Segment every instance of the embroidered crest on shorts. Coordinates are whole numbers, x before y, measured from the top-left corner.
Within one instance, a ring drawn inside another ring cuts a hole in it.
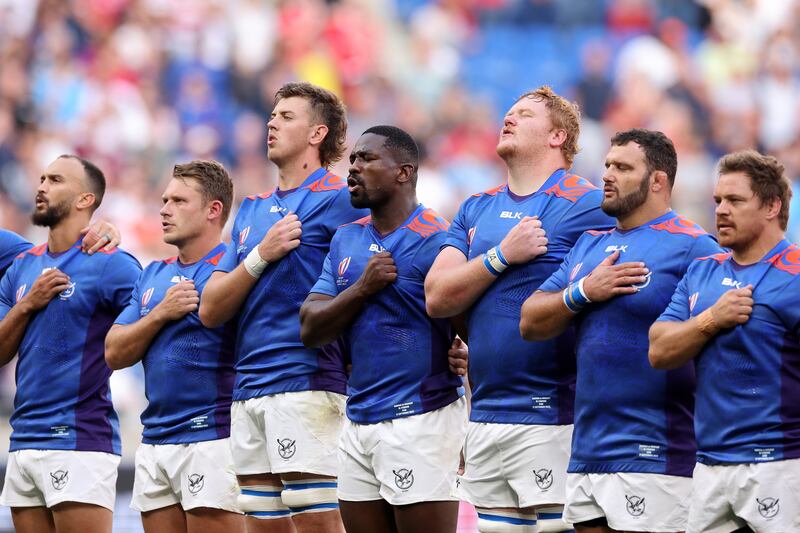
[[[543,491],[550,488],[553,484],[553,480],[552,469],[541,468],[541,469],[533,471],[535,479],[536,485]]]
[[[402,490],[406,490],[412,486],[414,482],[413,470],[405,469],[401,469],[393,471],[395,477],[394,481],[397,487]]]
[[[644,513],[645,509],[645,499],[635,495],[630,495],[632,496],[624,495],[627,501],[626,505],[626,509],[631,516],[640,516]]]
[[[189,490],[191,494],[196,494],[202,490],[204,486],[204,475],[196,474],[196,473],[188,476]]]
[[[281,457],[287,460],[294,456],[296,449],[296,441],[291,439],[277,439],[278,447],[278,452]]]
[[[758,511],[763,518],[769,519],[775,517],[778,513],[780,509],[779,500],[771,497],[761,499],[755,498],[758,506]]]
[[[50,472],[51,480],[54,489],[58,490],[62,490],[66,485],[69,479],[68,476],[68,471],[58,470],[54,472]]]

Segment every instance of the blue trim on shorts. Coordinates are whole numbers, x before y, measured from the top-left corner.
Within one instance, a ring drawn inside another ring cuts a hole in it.
[[[285,511],[267,511],[247,512],[243,513],[247,516],[252,516],[257,517],[261,516],[268,517],[282,517],[284,516],[289,517],[291,513],[287,510]]]
[[[302,507],[290,507],[291,513],[301,513],[307,511],[321,509],[339,509],[339,503],[323,503]]]
[[[337,482],[332,482],[307,483],[285,484],[284,486],[284,490],[302,490],[306,489],[327,488],[337,488]]]
[[[244,495],[263,497],[281,497],[281,491],[273,492],[265,492],[241,488],[241,494]]]
[[[538,513],[537,511],[537,518],[540,520],[554,520],[561,519],[563,515],[561,514],[563,513]]]
[[[490,521],[501,522],[507,523],[515,525],[536,525],[537,521],[534,519],[525,519],[508,517],[488,514],[482,513],[477,513],[479,518]]]

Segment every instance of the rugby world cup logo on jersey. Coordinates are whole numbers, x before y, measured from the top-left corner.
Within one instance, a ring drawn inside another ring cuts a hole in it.
[[[535,481],[538,487],[543,491],[548,489],[553,485],[553,480],[552,469],[541,468],[533,471]]]
[[[27,284],[22,284],[18,289],[16,293],[15,300],[17,302],[19,302],[23,296],[27,287]]]
[[[779,499],[768,497],[762,499],[756,498],[756,502],[758,507],[758,511],[761,516],[767,519],[770,519],[776,516],[780,510]]]
[[[142,307],[143,307],[147,306],[153,295],[154,291],[154,287],[150,287],[143,293],[141,299],[141,303]]]
[[[343,259],[339,262],[338,269],[338,274],[340,278],[343,277],[349,266],[351,261],[351,257],[347,257]]]
[[[277,439],[278,447],[278,452],[281,458],[287,460],[294,456],[296,452],[296,441],[291,439]]]
[[[468,230],[467,237],[467,246],[471,246],[472,242],[473,242],[476,230],[476,229],[475,225]]]
[[[66,485],[69,479],[68,476],[68,471],[58,470],[54,472],[50,472],[51,482],[55,490],[62,490]]]
[[[395,477],[394,481],[397,487],[402,490],[406,490],[410,488],[414,482],[413,470],[401,468],[397,470],[392,470]]]
[[[571,282],[574,280],[581,269],[583,265],[583,262],[579,262],[572,270],[570,273],[569,280]]]
[[[692,312],[696,305],[699,297],[699,292],[695,292],[690,296],[688,301],[689,303],[689,309],[690,313]]]
[[[196,473],[188,476],[188,488],[191,494],[196,494],[201,491],[204,485],[204,475],[196,474]]]
[[[640,516],[644,513],[645,509],[645,498],[634,495],[629,496],[625,495],[627,501],[626,505],[626,509],[630,515],[635,517]]]
[[[247,248],[246,244],[245,244],[251,230],[251,226],[247,226],[240,232],[239,239],[239,245],[237,249],[237,253],[243,253]]]

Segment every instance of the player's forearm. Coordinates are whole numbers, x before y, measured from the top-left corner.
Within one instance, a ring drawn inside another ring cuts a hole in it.
[[[685,364],[699,354],[710,337],[708,332],[704,333],[697,317],[682,322],[658,321],[652,325],[649,332],[649,350],[648,355],[650,363],[655,369],[668,370],[677,368]]]
[[[125,325],[113,325],[105,339],[105,359],[108,366],[113,370],[117,370],[132,366],[141,360],[146,354],[151,343],[166,322],[158,317],[156,313],[152,312],[133,324]]]
[[[315,299],[313,294],[306,300],[300,310],[301,330],[301,341],[308,347],[319,347],[333,342],[348,329],[361,311],[367,297],[354,285],[350,287],[332,299]]]
[[[425,288],[426,308],[429,316],[436,318],[444,318],[456,316],[468,310],[497,278],[486,269],[482,256],[463,264],[445,269],[431,269],[425,281]]]
[[[215,272],[203,290],[199,310],[199,317],[204,326],[211,328],[220,326],[234,318],[246,300],[258,280],[249,274],[241,263],[230,273]]]
[[[523,338],[530,341],[541,341],[555,337],[565,331],[575,316],[565,305],[563,299],[563,291],[551,292],[536,291],[524,303],[521,310],[520,331]]]
[[[34,312],[23,300],[18,303],[10,310],[6,316],[0,323],[0,367],[8,364],[14,357],[24,336],[27,326]]]

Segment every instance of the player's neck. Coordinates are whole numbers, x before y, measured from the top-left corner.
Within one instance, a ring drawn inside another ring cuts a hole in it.
[[[178,259],[183,264],[192,264],[197,262],[208,255],[211,251],[221,243],[221,230],[216,230],[213,232],[209,232],[180,244],[178,248]]]
[[[754,264],[761,261],[766,255],[771,250],[782,240],[785,238],[785,233],[777,227],[767,227],[759,237],[744,249],[736,250],[732,250],[732,257],[735,262],[741,265],[747,265]]]
[[[670,209],[669,202],[658,202],[648,201],[628,215],[617,219],[617,227],[622,230],[627,230],[639,227],[667,213]]]
[[[310,174],[322,166],[318,154],[312,155],[305,154],[289,161],[284,162],[279,165],[278,188],[281,190],[290,190],[299,187],[306,179]]]
[[[508,171],[507,177],[508,181],[508,187],[511,192],[519,196],[526,196],[538,191],[541,187],[553,173],[559,169],[565,169],[568,167],[560,155],[557,157],[551,156],[540,159],[526,158],[521,157],[512,159],[507,161]]]
[[[372,225],[379,234],[386,235],[397,229],[414,211],[418,207],[419,203],[415,194],[405,196],[397,194],[390,202],[382,206],[371,209]]]
[[[52,253],[60,253],[68,250],[78,241],[81,236],[81,230],[90,224],[90,215],[85,216],[81,215],[72,216],[64,219],[58,225],[51,227],[48,233],[48,244],[47,242],[48,251]]]

